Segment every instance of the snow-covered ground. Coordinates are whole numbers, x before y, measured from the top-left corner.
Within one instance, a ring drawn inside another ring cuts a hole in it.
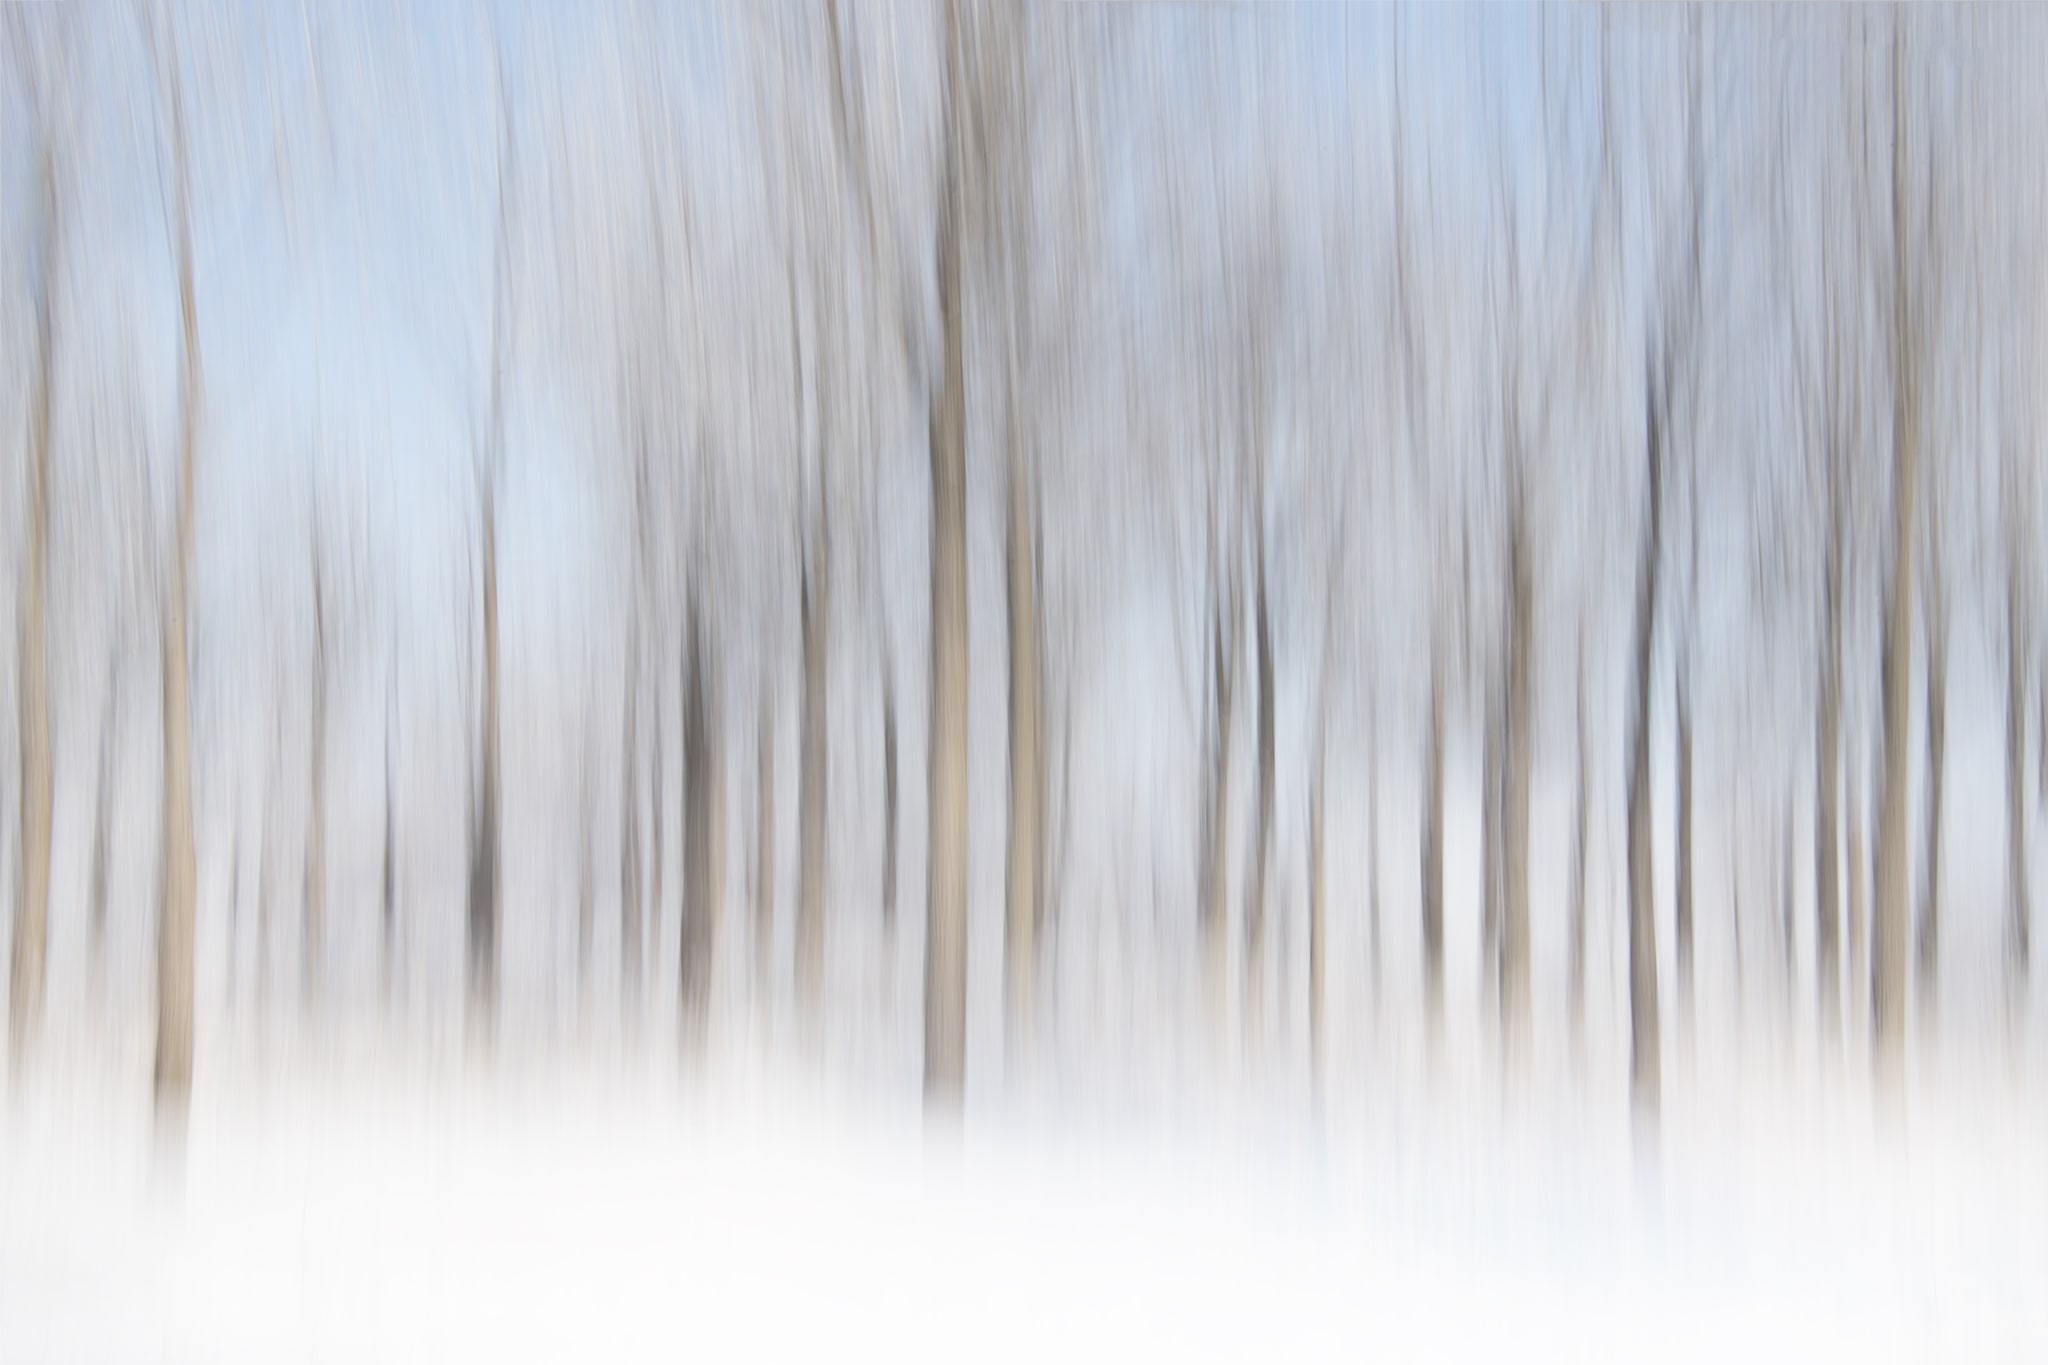
[[[982,1105],[953,1127],[800,1080],[798,1068],[726,1057],[689,1083],[652,1052],[642,1061],[265,1064],[205,1056],[181,1175],[152,1158],[139,1070],[44,1068],[15,1087],[0,1127],[0,1361],[113,1361],[818,1359],[833,1351],[880,1358],[1358,1360],[1390,1347],[1398,1358],[1553,1360],[2044,1360],[2048,1347],[2048,1124],[2004,1077],[1920,1093],[1901,1118],[1874,1119],[1869,1094],[1849,1085],[1747,1089],[1742,1104],[1674,1093],[1654,1161],[1622,1123],[1575,1102],[1479,1103],[1475,1086],[1373,1117],[1327,1112],[1320,1124],[1250,1119],[1219,1102],[1202,1113],[1060,1120]]]

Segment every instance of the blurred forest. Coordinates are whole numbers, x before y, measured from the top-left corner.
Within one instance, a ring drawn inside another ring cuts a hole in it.
[[[2037,7],[1547,8],[786,3],[120,4],[93,1],[0,14],[0,382],[6,1027],[11,1068],[80,1029],[147,1041],[160,1108],[180,1113],[209,1040],[371,1019],[419,1041],[791,1038],[949,1104],[1035,1076],[1152,1084],[1219,1067],[1337,1091],[1380,1069],[1469,1053],[1526,1074],[1602,1076],[1648,1116],[1679,1069],[1769,1037],[1896,1087],[1940,1039],[2018,1054],[2035,1036],[2029,853],[2048,786],[2042,467],[2048,355],[2048,13]]]

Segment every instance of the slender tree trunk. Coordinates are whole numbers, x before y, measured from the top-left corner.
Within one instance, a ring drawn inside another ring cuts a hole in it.
[[[2007,891],[2008,911],[2004,945],[2013,1005],[2022,1000],[2030,964],[2030,909],[2027,862],[2028,826],[2025,785],[2025,630],[2022,614],[2023,590],[2018,553],[2009,550],[2007,597],[2007,830],[2008,864]]]
[[[95,821],[92,851],[90,899],[92,968],[96,989],[104,985],[108,900],[108,885],[111,830],[113,729],[117,710],[118,676],[110,670],[108,693],[102,712],[95,796]]]
[[[1256,794],[1257,826],[1246,906],[1246,1027],[1253,1032],[1262,1028],[1268,934],[1267,895],[1275,798],[1275,724],[1274,671],[1263,539],[1259,537],[1254,629],[1258,692]]]
[[[591,963],[595,921],[594,886],[593,808],[594,796],[591,778],[591,737],[586,724],[579,761],[578,798],[579,848],[577,903],[577,972],[578,988],[587,1003],[591,986]]]
[[[1848,836],[1849,998],[1851,1005],[1851,1022],[1860,1030],[1866,1024],[1870,990],[1868,902],[1867,897],[1868,863],[1865,846],[1866,811],[1860,782],[1847,813]]]
[[[193,1058],[193,990],[195,863],[191,792],[186,640],[187,596],[192,552],[193,492],[197,413],[202,386],[192,262],[188,173],[182,113],[181,80],[174,51],[168,55],[181,333],[181,387],[176,539],[161,629],[164,761],[161,903],[158,931],[158,1014],[154,1069],[154,1092],[158,1121],[170,1143],[182,1144],[191,1086]]]
[[[1212,672],[1215,702],[1208,756],[1208,805],[1203,813],[1205,866],[1202,873],[1204,881],[1203,946],[1210,1014],[1219,1030],[1223,1027],[1227,1008],[1227,946],[1229,863],[1229,816],[1233,775],[1232,714],[1235,670],[1226,658],[1223,625],[1220,617],[1211,621]]]
[[[1838,843],[1841,820],[1839,794],[1840,755],[1839,640],[1836,633],[1838,585],[1831,574],[1821,673],[1819,713],[1816,728],[1816,810],[1815,814],[1816,960],[1820,1015],[1824,1037],[1831,1040],[1839,1036],[1841,1009],[1838,936],[1839,914]]]
[[[324,819],[325,814],[326,670],[322,578],[316,550],[312,581],[314,639],[311,691],[309,790],[302,955],[302,990],[307,1011],[318,1009],[323,977],[325,916]]]
[[[1368,879],[1368,932],[1373,1010],[1376,1018],[1381,1007],[1384,979],[1381,932],[1380,857],[1380,772],[1382,757],[1378,744],[1378,714],[1375,704],[1368,723],[1369,731],[1367,841]]]
[[[1528,533],[1521,511],[1513,514],[1510,538],[1510,600],[1504,855],[1505,893],[1501,948],[1502,1024],[1510,1057],[1527,1049],[1531,1024],[1529,913],[1529,846],[1533,708],[1532,655],[1534,644],[1534,577]]]
[[[495,1024],[499,958],[499,728],[497,566],[495,534],[495,497],[487,487],[483,512],[483,663],[484,681],[481,780],[471,837],[467,923],[467,974],[471,1025],[486,1039]]]
[[[1629,719],[1628,838],[1629,885],[1629,990],[1631,1033],[1631,1094],[1638,1113],[1654,1119],[1661,1106],[1661,1067],[1651,830],[1651,683],[1661,541],[1662,411],[1653,392],[1649,408],[1647,532],[1642,543],[1638,573],[1633,667],[1634,677]]]
[[[756,836],[756,888],[753,923],[754,972],[756,993],[764,1005],[769,999],[772,982],[775,869],[774,721],[772,699],[764,693],[757,737],[758,757]]]
[[[640,831],[638,717],[640,670],[639,626],[637,620],[629,629],[629,646],[625,678],[622,758],[620,878],[620,975],[622,1013],[630,1020],[638,1016],[642,986],[644,943],[644,907],[642,899],[643,858]],[[658,791],[658,770],[653,781]]]
[[[396,925],[394,736],[395,724],[395,689],[387,695],[387,712],[384,746],[383,820],[381,860],[380,976],[381,993],[388,1008],[393,995]]]
[[[925,966],[924,1085],[927,1106],[957,1109],[964,1092],[966,987],[968,613],[967,609],[963,271],[965,180],[964,57],[956,4],[948,0],[943,21],[949,86],[938,255],[942,372],[930,415],[931,484],[933,504],[932,603],[932,719],[929,786],[931,833]]]
[[[1425,773],[1422,809],[1422,933],[1426,1027],[1432,1045],[1441,1038],[1444,1020],[1444,926],[1446,785],[1445,781],[1444,666],[1441,641],[1432,645],[1431,679],[1425,742]]]
[[[1321,1093],[1325,1045],[1326,971],[1326,895],[1324,829],[1325,811],[1326,760],[1319,737],[1314,773],[1309,790],[1309,1012],[1312,1083]]]
[[[1480,980],[1481,1008],[1496,1028],[1501,1027],[1501,926],[1505,888],[1505,795],[1504,756],[1506,723],[1502,714],[1505,700],[1495,682],[1489,679],[1481,715],[1481,834],[1482,852],[1481,947]]]
[[[1587,686],[1584,635],[1582,631],[1577,672],[1576,726],[1578,751],[1573,800],[1573,842],[1568,911],[1568,1012],[1571,1041],[1575,1052],[1583,1046],[1586,951],[1586,905],[1589,810],[1588,783],[1591,770],[1590,739],[1587,711]]]
[[[717,722],[707,671],[704,631],[693,592],[686,623],[684,773],[685,891],[680,940],[679,1008],[684,1036],[693,1047],[701,1044],[708,1021],[709,988],[716,916],[722,900],[723,847],[722,780],[716,760]]]
[[[53,787],[48,685],[46,595],[50,465],[49,417],[51,385],[50,253],[46,251],[37,303],[36,375],[30,417],[30,458],[26,537],[21,580],[18,706],[21,777],[19,808],[18,886],[10,968],[10,1048],[18,1064],[41,1022],[45,979]],[[41,166],[46,226],[54,219],[54,183],[51,153],[46,145]]]
[[[884,825],[882,881],[882,910],[884,929],[889,941],[893,943],[896,926],[899,830],[899,811],[896,707],[888,665],[885,661],[883,673],[883,803]]]
[[[1043,825],[1042,688],[1036,574],[1036,548],[1028,473],[1014,400],[1009,415],[1008,519],[1006,545],[1009,628],[1009,790],[1006,904],[1005,993],[1012,1050],[1029,1046],[1033,1018],[1038,924],[1041,917]]]
[[[1941,848],[1945,793],[1945,740],[1947,704],[1947,667],[1946,608],[1936,594],[1929,598],[1926,638],[1927,656],[1927,822],[1924,860],[1926,885],[1919,928],[1916,973],[1920,1018],[1925,1028],[1933,1025],[1938,979],[1941,895]],[[2014,767],[2024,770],[2023,756],[2015,749]]]
[[[1682,1037],[1690,1035],[1694,1014],[1693,750],[1693,733],[1689,680],[1681,678],[1676,689],[1677,769],[1676,876],[1674,932],[1679,1020],[1678,1028]]]
[[[1893,390],[1893,548],[1883,641],[1884,760],[1873,967],[1874,973],[1873,1019],[1880,1080],[1894,1087],[1902,1079],[1906,1005],[1909,733],[1913,599],[1913,544],[1917,460],[1914,404],[1917,379],[1908,331],[1915,323],[1908,290],[1904,170],[1903,59],[1895,29],[1893,60],[1893,156],[1895,363]]]
[[[795,974],[799,1001],[808,1019],[815,1023],[821,1004],[823,954],[826,841],[827,723],[827,537],[821,530],[805,570],[802,605],[802,661],[803,683],[799,788],[799,855]]]

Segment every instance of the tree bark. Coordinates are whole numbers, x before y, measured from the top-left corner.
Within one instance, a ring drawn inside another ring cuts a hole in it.
[[[2007,920],[2004,942],[2009,981],[2014,1006],[2022,999],[2030,964],[2030,909],[2027,862],[2028,827],[2025,785],[2025,680],[2026,664],[2023,585],[2019,554],[2009,548],[2007,598],[2007,845],[2008,849]]]
[[[1926,635],[1927,661],[1927,821],[1924,860],[1925,893],[1919,927],[1916,963],[1916,981],[1922,1026],[1932,1027],[1936,1002],[1940,940],[1941,882],[1941,848],[1945,793],[1945,738],[1947,711],[1947,651],[1946,608],[1937,591],[1929,596]],[[2014,750],[2014,767],[2024,772],[2024,758],[2019,750]]]
[[[1676,872],[1674,938],[1680,1035],[1688,1035],[1693,1022],[1694,1003],[1693,758],[1692,710],[1689,681],[1682,676],[1676,689],[1677,767]]]
[[[1432,644],[1431,679],[1426,726],[1424,791],[1422,805],[1421,911],[1426,1027],[1432,1045],[1441,1038],[1444,1020],[1444,922],[1446,785],[1445,781],[1444,688],[1443,646],[1440,640]]]
[[[1894,255],[1893,544],[1883,637],[1884,760],[1873,967],[1873,1017],[1875,1050],[1880,1081],[1892,1088],[1902,1081],[1906,1007],[1909,716],[1913,622],[1913,540],[1916,481],[1915,374],[1909,331],[1916,321],[1908,291],[1904,162],[1903,56],[1896,27],[1893,36],[1893,153],[1892,178]]]
[[[154,1102],[162,1136],[173,1145],[182,1143],[191,1088],[193,1057],[193,988],[195,864],[191,793],[186,641],[187,597],[192,550],[193,492],[197,414],[202,385],[192,261],[188,174],[180,78],[174,49],[164,56],[169,86],[181,347],[179,459],[176,536],[161,633],[164,764],[162,879],[157,945],[158,1011],[154,1067]]]
[[[802,604],[802,660],[803,686],[799,788],[799,857],[795,972],[799,1002],[807,1017],[815,1023],[821,1004],[823,953],[826,840],[827,724],[827,631],[828,541],[821,528],[805,569]]]
[[[693,1047],[701,1044],[708,1021],[709,988],[716,919],[723,892],[723,783],[715,755],[718,739],[716,706],[706,674],[708,661],[703,626],[693,592],[686,622],[684,798],[685,840],[685,891],[679,955],[679,1010],[685,1041]]]
[[[1819,708],[1816,727],[1816,809],[1815,813],[1816,965],[1823,1037],[1832,1040],[1839,1036],[1841,1008],[1838,937],[1839,913],[1840,746],[1839,531],[1832,534],[1823,637]]]
[[[312,575],[313,621],[313,663],[310,682],[312,692],[309,743],[309,791],[302,955],[302,989],[308,1011],[318,1007],[322,982],[325,918],[324,835],[325,796],[326,686],[324,612],[321,571],[316,547]]]
[[[1036,545],[1028,471],[1013,397],[1009,414],[1008,518],[1006,543],[1009,643],[1009,790],[1006,891],[1005,994],[1012,1049],[1028,1047],[1035,1010],[1035,973],[1043,878],[1043,815],[1042,686],[1036,574]]]
[[[1529,913],[1529,845],[1533,710],[1532,655],[1534,644],[1534,576],[1528,530],[1519,504],[1511,516],[1507,723],[1504,864],[1505,891],[1501,946],[1501,1000],[1504,1038],[1511,1058],[1527,1048],[1531,1023]]]
[[[1640,552],[1633,659],[1634,683],[1629,716],[1628,842],[1629,882],[1629,990],[1631,1033],[1631,1095],[1638,1113],[1654,1120],[1660,1108],[1661,1069],[1651,830],[1651,683],[1661,541],[1662,412],[1653,387],[1648,412],[1648,523]]]
[[[957,1109],[964,1093],[966,992],[967,774],[968,627],[965,536],[966,500],[962,269],[965,161],[964,62],[956,3],[948,0],[943,19],[949,89],[938,254],[942,373],[929,416],[933,512],[932,597],[932,725],[929,780],[931,834],[925,967],[924,1088],[927,1107]]]
[[[1267,887],[1275,803],[1275,722],[1274,667],[1262,533],[1258,539],[1254,611],[1255,661],[1258,688],[1256,794],[1257,827],[1246,904],[1246,1026],[1250,1031],[1262,1028],[1268,936]]]
[[[772,699],[764,693],[761,716],[757,722],[758,769],[756,831],[756,891],[754,899],[753,940],[755,989],[763,1004],[767,1002],[772,981],[772,959],[775,883],[775,857],[774,736]]]
[[[1849,871],[1848,876],[1849,995],[1851,1023],[1860,1030],[1866,1022],[1869,997],[1869,937],[1867,883],[1869,875],[1865,844],[1866,813],[1863,793],[1860,786],[1852,798],[1847,814]]]
[[[1203,951],[1210,1016],[1219,1029],[1223,1026],[1227,1004],[1227,946],[1229,862],[1229,815],[1233,774],[1232,717],[1234,670],[1226,659],[1223,623],[1219,614],[1210,622],[1214,702],[1206,779],[1208,802],[1203,814],[1205,865],[1202,872],[1205,889],[1202,920]]]
[[[1571,1042],[1575,1051],[1583,1046],[1586,950],[1586,885],[1589,813],[1588,808],[1588,781],[1591,770],[1590,739],[1587,711],[1587,685],[1584,637],[1582,631],[1577,670],[1576,726],[1578,751],[1573,800],[1573,841],[1568,910],[1568,1013]]]
[[[36,372],[30,417],[30,462],[26,509],[27,535],[21,581],[18,706],[21,775],[16,913],[10,964],[10,1050],[18,1065],[41,1022],[45,982],[53,787],[48,685],[46,595],[50,465],[51,252],[45,251],[37,300]],[[51,150],[43,148],[41,175],[47,239],[54,244],[54,176]]]

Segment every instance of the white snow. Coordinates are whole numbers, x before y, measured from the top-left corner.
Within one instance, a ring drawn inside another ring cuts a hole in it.
[[[1916,1094],[1903,1114],[1877,1117],[1867,1089],[1834,1083],[1718,1097],[1674,1093],[1656,1160],[1589,1102],[1492,1103],[1470,1087],[1367,1120],[1330,1114],[1319,1127],[1217,1103],[1202,1113],[1059,1120],[973,1106],[959,1125],[927,1126],[915,1109],[838,1098],[793,1067],[728,1056],[685,1084],[671,1056],[634,1061],[268,1063],[203,1056],[183,1171],[151,1156],[140,1071],[45,1069],[16,1087],[0,1131],[0,1360],[121,1361],[816,1359],[834,1351],[887,1359],[1360,1360],[1375,1354],[1452,1360],[2044,1359],[2048,1336],[2048,1126],[2003,1078]]]

